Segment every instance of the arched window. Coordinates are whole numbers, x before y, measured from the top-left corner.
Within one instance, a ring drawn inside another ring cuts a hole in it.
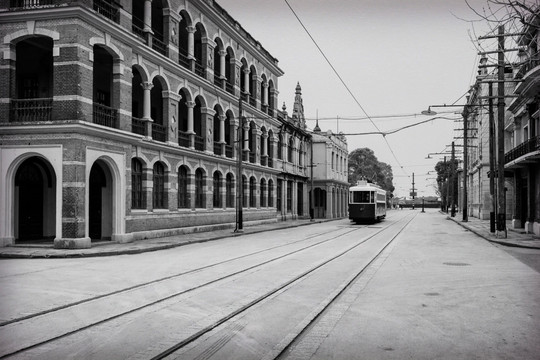
[[[260,207],[266,207],[266,181],[263,177],[260,182]]]
[[[256,150],[257,146],[256,143],[257,133],[256,126],[254,122],[250,122],[249,133],[249,162],[251,163],[255,163],[256,159]]]
[[[302,142],[300,143],[299,152],[299,158],[298,160],[299,166],[304,166],[304,156],[305,158],[304,143]]]
[[[292,136],[289,138],[288,147],[288,162],[293,162],[293,155],[294,143],[294,139]]]
[[[153,208],[162,209],[166,208],[166,204],[165,181],[165,169],[162,163],[158,162],[154,165],[153,172]]]
[[[234,195],[233,190],[234,186],[233,175],[229,172],[226,177],[226,207],[231,208],[235,206],[234,203]]]
[[[274,142],[273,134],[272,130],[269,130],[268,133],[267,146],[268,146],[267,150],[268,160],[268,165],[269,167],[273,167],[274,144]]]
[[[249,206],[252,208],[256,207],[256,179],[253,177],[250,178],[249,195]]]
[[[220,208],[221,206],[221,175],[220,173],[216,171],[213,176],[213,207],[216,208]]]
[[[188,189],[189,182],[188,171],[185,166],[180,166],[178,173],[178,208],[190,208]]]
[[[247,197],[248,197],[246,192],[247,190],[247,177],[243,175],[242,178],[242,190],[243,196],[242,207],[246,208],[248,203]]]
[[[277,151],[277,155],[278,159],[282,160],[283,158],[282,154],[283,146],[283,138],[282,134],[279,134],[278,138]]]
[[[143,188],[143,169],[142,164],[140,160],[134,158],[131,165],[132,195],[132,209],[146,209],[145,194]]]
[[[273,207],[273,182],[274,181],[270,180],[268,182],[268,207]]]
[[[195,175],[195,207],[198,208],[204,208],[205,206],[204,191],[204,174],[203,170],[199,168],[199,169],[196,170]]]

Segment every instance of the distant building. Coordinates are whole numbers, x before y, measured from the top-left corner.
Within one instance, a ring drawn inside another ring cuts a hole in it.
[[[347,142],[345,136],[341,134],[334,134],[329,130],[323,133],[317,124],[312,134],[313,172],[313,193],[312,197],[314,213],[314,218],[324,218],[328,219],[348,217],[348,191],[349,187],[348,178],[348,151]]]
[[[38,241],[47,241],[59,248],[91,247],[93,241],[111,240],[121,242],[177,234],[214,225],[235,225],[239,183],[243,189],[243,222],[260,222],[294,219],[309,216],[308,182],[310,170],[307,156],[311,135],[306,132],[303,116],[297,110],[297,99],[292,117],[278,110],[278,78],[283,74],[276,59],[214,0],[122,0],[118,1],[72,0],[0,0],[0,80],[0,217],[0,245]],[[320,186],[336,196],[328,198],[332,204],[344,190],[346,155],[340,137],[328,134],[320,137],[327,140],[330,182]],[[343,207],[328,207],[331,215],[343,214]],[[240,155],[243,173],[238,174]]]

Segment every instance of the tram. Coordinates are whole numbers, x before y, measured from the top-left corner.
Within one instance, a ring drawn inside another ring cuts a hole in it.
[[[349,187],[349,219],[357,223],[372,223],[383,220],[386,215],[386,191],[377,185],[363,180],[357,182],[357,185]]]

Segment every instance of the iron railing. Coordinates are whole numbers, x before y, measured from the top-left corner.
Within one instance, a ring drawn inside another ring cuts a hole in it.
[[[152,35],[152,48],[158,52],[165,56],[168,56],[168,47],[166,43],[155,35]]]
[[[138,118],[132,117],[132,131],[133,133],[145,136],[147,135],[146,125],[146,121],[143,120]]]
[[[119,5],[115,2],[111,2],[107,0],[93,0],[93,8],[96,12],[109,19],[119,24]]]
[[[204,151],[204,138],[201,136],[195,135],[195,150]]]
[[[10,8],[26,8],[24,9],[33,8],[37,8],[41,7],[54,5],[55,1],[53,0],[10,0]]]
[[[33,99],[12,99],[10,106],[10,122],[23,122],[46,121],[52,121],[52,98],[35,98]]]
[[[225,90],[231,94],[234,94],[234,85],[231,83],[227,81],[225,84]]]
[[[93,102],[93,123],[100,125],[109,127],[113,128],[117,128],[118,118],[118,110],[98,103]]]
[[[267,163],[268,161],[268,165],[267,166],[271,168],[273,168],[273,159],[269,157]]]
[[[230,145],[225,145],[225,156],[228,158],[233,158],[233,147]]]
[[[540,150],[540,136],[536,136],[520,144],[505,154],[505,164],[527,154]]]
[[[182,131],[178,131],[178,142],[179,146],[189,148],[190,146],[190,137],[188,133]]]
[[[157,141],[164,142],[166,141],[166,128],[165,126],[161,124],[153,123],[152,126],[152,139]]]
[[[217,155],[222,155],[222,144],[218,142],[214,142],[214,154]]]
[[[250,96],[249,99],[249,104],[254,107],[256,106],[256,99],[254,97]]]
[[[206,71],[206,70],[202,65],[197,62],[195,62],[195,71],[196,75],[203,77],[205,77]]]
[[[188,52],[181,48],[179,50],[179,64],[184,67],[190,70],[191,68],[190,61],[188,57]]]
[[[134,16],[132,18],[132,29],[133,33],[143,39],[147,38],[143,29],[144,27],[144,21]]]

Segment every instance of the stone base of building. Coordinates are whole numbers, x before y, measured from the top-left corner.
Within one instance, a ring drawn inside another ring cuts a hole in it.
[[[524,228],[526,233],[538,235],[540,236],[540,223],[535,221],[536,222],[526,221],[525,224]]]
[[[134,241],[134,237],[133,234],[113,234],[111,237],[111,241],[119,243],[127,243],[132,242]]]
[[[13,245],[15,242],[15,238],[13,237],[6,237],[4,238],[0,238],[0,247],[5,247],[11,245]]]
[[[183,235],[193,233],[213,231],[219,230],[232,229],[236,227],[236,223],[225,223],[221,224],[217,224],[205,225],[186,227],[166,229],[160,229],[145,231],[139,231],[131,234],[133,241],[138,240],[150,239],[163,237]],[[251,226],[261,224],[278,222],[276,218],[268,219],[250,221],[244,221],[243,226]]]
[[[54,248],[59,249],[82,249],[91,248],[91,241],[90,237],[86,237],[84,238],[58,238],[54,239]]]
[[[521,220],[517,219],[512,219],[512,228],[516,229],[518,228],[522,228]]]

